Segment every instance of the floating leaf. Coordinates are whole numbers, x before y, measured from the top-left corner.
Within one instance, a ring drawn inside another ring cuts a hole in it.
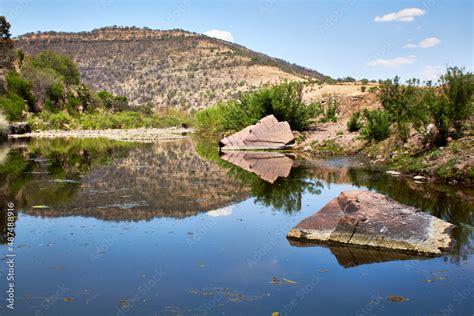
[[[294,281],[289,279],[283,278],[280,279],[275,277],[272,277],[272,281],[269,283],[274,284],[296,284],[298,283]]]
[[[279,316],[280,315],[279,312],[274,312],[273,311],[272,316]]]
[[[295,281],[284,278],[283,277],[283,281],[284,281],[290,284],[297,284],[297,282],[295,282]]]
[[[32,208],[37,209],[46,209],[50,207],[46,205],[35,205],[33,206],[32,207]]]
[[[409,298],[408,298],[401,296],[395,295],[391,295],[387,297],[387,300],[394,302],[404,302],[409,301]]]
[[[74,298],[66,297],[62,299],[65,301],[63,302],[70,302],[74,300]]]

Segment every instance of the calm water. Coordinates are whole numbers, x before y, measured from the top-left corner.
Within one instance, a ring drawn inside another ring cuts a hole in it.
[[[247,171],[218,157],[213,146],[189,141],[180,141],[148,145],[95,140],[33,140],[29,142],[17,142],[0,148],[0,199],[4,213],[8,202],[14,202],[17,215],[15,231],[15,311],[6,309],[7,271],[7,217],[1,216],[2,237],[0,248],[3,260],[0,285],[2,296],[0,315],[255,315],[269,315],[278,311],[282,315],[370,315],[379,314],[402,315],[472,315],[474,311],[474,261],[473,257],[474,195],[472,191],[416,183],[409,179],[390,177],[381,172],[367,170],[350,160],[304,160],[300,157],[261,158],[252,157],[263,169]],[[286,238],[287,231],[304,218],[317,211],[342,191],[356,188],[369,189],[386,194],[401,202],[415,206],[457,225],[455,248],[444,257],[423,260],[345,248],[331,248],[290,244]],[[387,301],[388,295],[400,295],[410,300],[400,303]]]

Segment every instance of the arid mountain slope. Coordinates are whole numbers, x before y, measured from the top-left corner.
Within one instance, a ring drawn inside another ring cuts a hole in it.
[[[42,50],[48,49],[72,56],[78,62],[84,81],[97,90],[106,89],[116,94],[127,96],[133,105],[149,104],[158,109],[170,106],[184,110],[201,109],[213,104],[220,100],[228,99],[240,91],[252,89],[268,82],[275,82],[286,79],[297,80],[312,78],[321,79],[322,75],[318,72],[252,51],[242,46],[194,33],[178,30],[164,31],[134,28],[120,28],[112,27],[94,30],[90,32],[72,33],[63,33],[53,32],[25,34],[16,39],[15,45],[30,54],[34,54]]]

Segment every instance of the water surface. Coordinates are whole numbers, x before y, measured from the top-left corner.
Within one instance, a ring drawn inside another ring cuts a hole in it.
[[[97,140],[36,140],[17,142],[0,148],[0,198],[4,211],[8,202],[14,202],[17,215],[15,231],[15,312],[8,311],[4,300],[0,308],[0,314],[35,315],[240,315],[244,314],[267,315],[278,311],[282,315],[371,315],[375,314],[472,315],[474,311],[473,209],[474,197],[472,190],[417,183],[408,178],[395,178],[360,166],[358,162],[350,159],[318,160],[299,157],[238,157],[239,161],[219,158],[213,145],[189,140],[147,144],[138,144]],[[341,192],[353,189],[367,189],[389,195],[397,201],[411,205],[457,225],[455,232],[456,244],[446,256],[430,259],[337,247],[330,248],[288,242],[286,235],[290,228],[322,207]],[[2,266],[0,289],[6,295],[7,218],[3,215],[0,219],[2,231],[0,249],[5,262]],[[400,303],[387,301],[388,295],[400,295],[410,300]]]

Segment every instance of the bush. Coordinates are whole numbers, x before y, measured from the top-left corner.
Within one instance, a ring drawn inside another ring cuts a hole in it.
[[[80,74],[79,70],[77,66],[70,56],[63,55],[59,54],[52,51],[43,51],[33,59],[33,65],[40,68],[49,68],[53,70],[58,74],[64,77],[65,82],[67,85],[78,84],[80,83]]]
[[[34,111],[35,107],[36,99],[33,93],[31,88],[31,84],[19,74],[13,71],[8,73],[6,77],[7,85],[7,89],[9,93],[15,94],[19,96],[24,100],[26,100],[28,107],[30,111]]]
[[[465,73],[463,68],[453,67],[449,67],[444,75],[440,79],[442,90],[447,99],[447,104],[449,108],[447,112],[449,118],[450,124],[458,133],[461,131],[462,123],[467,119],[468,119],[473,112],[473,106],[472,99],[474,91],[474,76],[471,72]]]
[[[320,122],[336,122],[337,120],[337,111],[340,105],[337,99],[331,96],[330,96],[327,101],[326,105],[324,106],[319,105],[320,109],[320,111],[319,112],[323,114],[323,116],[320,120]]]
[[[390,115],[390,119],[395,125],[397,134],[401,140],[406,141],[409,135],[409,124],[412,122],[416,123],[420,120],[424,120],[425,112],[416,106],[419,95],[418,80],[409,80],[406,85],[400,84],[399,77],[395,77],[394,80],[386,80],[380,87],[380,91],[379,98],[386,112]]]
[[[370,111],[366,109],[363,111],[366,122],[365,126],[362,129],[361,134],[366,140],[370,140],[381,141],[387,138],[390,134],[390,123],[389,116],[386,111],[374,110]]]
[[[361,116],[361,112],[357,111],[358,112],[354,112],[350,118],[347,124],[348,131],[350,132],[354,132],[359,131],[362,127]]]
[[[454,67],[447,70],[446,74],[441,76],[437,86],[433,85],[430,81],[424,90],[420,99],[419,106],[425,109],[436,128],[436,132],[431,135],[436,146],[445,146],[449,135],[450,129],[454,128],[459,136],[461,132],[461,128],[464,122],[469,119],[473,112],[472,98],[474,89],[473,73],[464,73],[463,69]]]
[[[11,122],[21,120],[23,111],[26,110],[26,106],[24,100],[16,94],[11,93],[6,96],[0,98],[0,108],[3,112],[8,120]]]
[[[248,93],[242,93],[238,99],[225,102],[221,102],[210,108],[201,111],[196,114],[196,118],[197,130],[202,133],[211,134],[221,134],[225,132],[231,132],[239,130],[249,125],[254,124],[260,119],[268,115],[272,114],[280,121],[287,121],[293,130],[302,130],[308,126],[312,117],[316,114],[317,108],[315,104],[311,104],[307,105],[302,102],[302,94],[303,84],[294,82],[286,82],[282,84],[274,86],[267,86],[257,91]]]

